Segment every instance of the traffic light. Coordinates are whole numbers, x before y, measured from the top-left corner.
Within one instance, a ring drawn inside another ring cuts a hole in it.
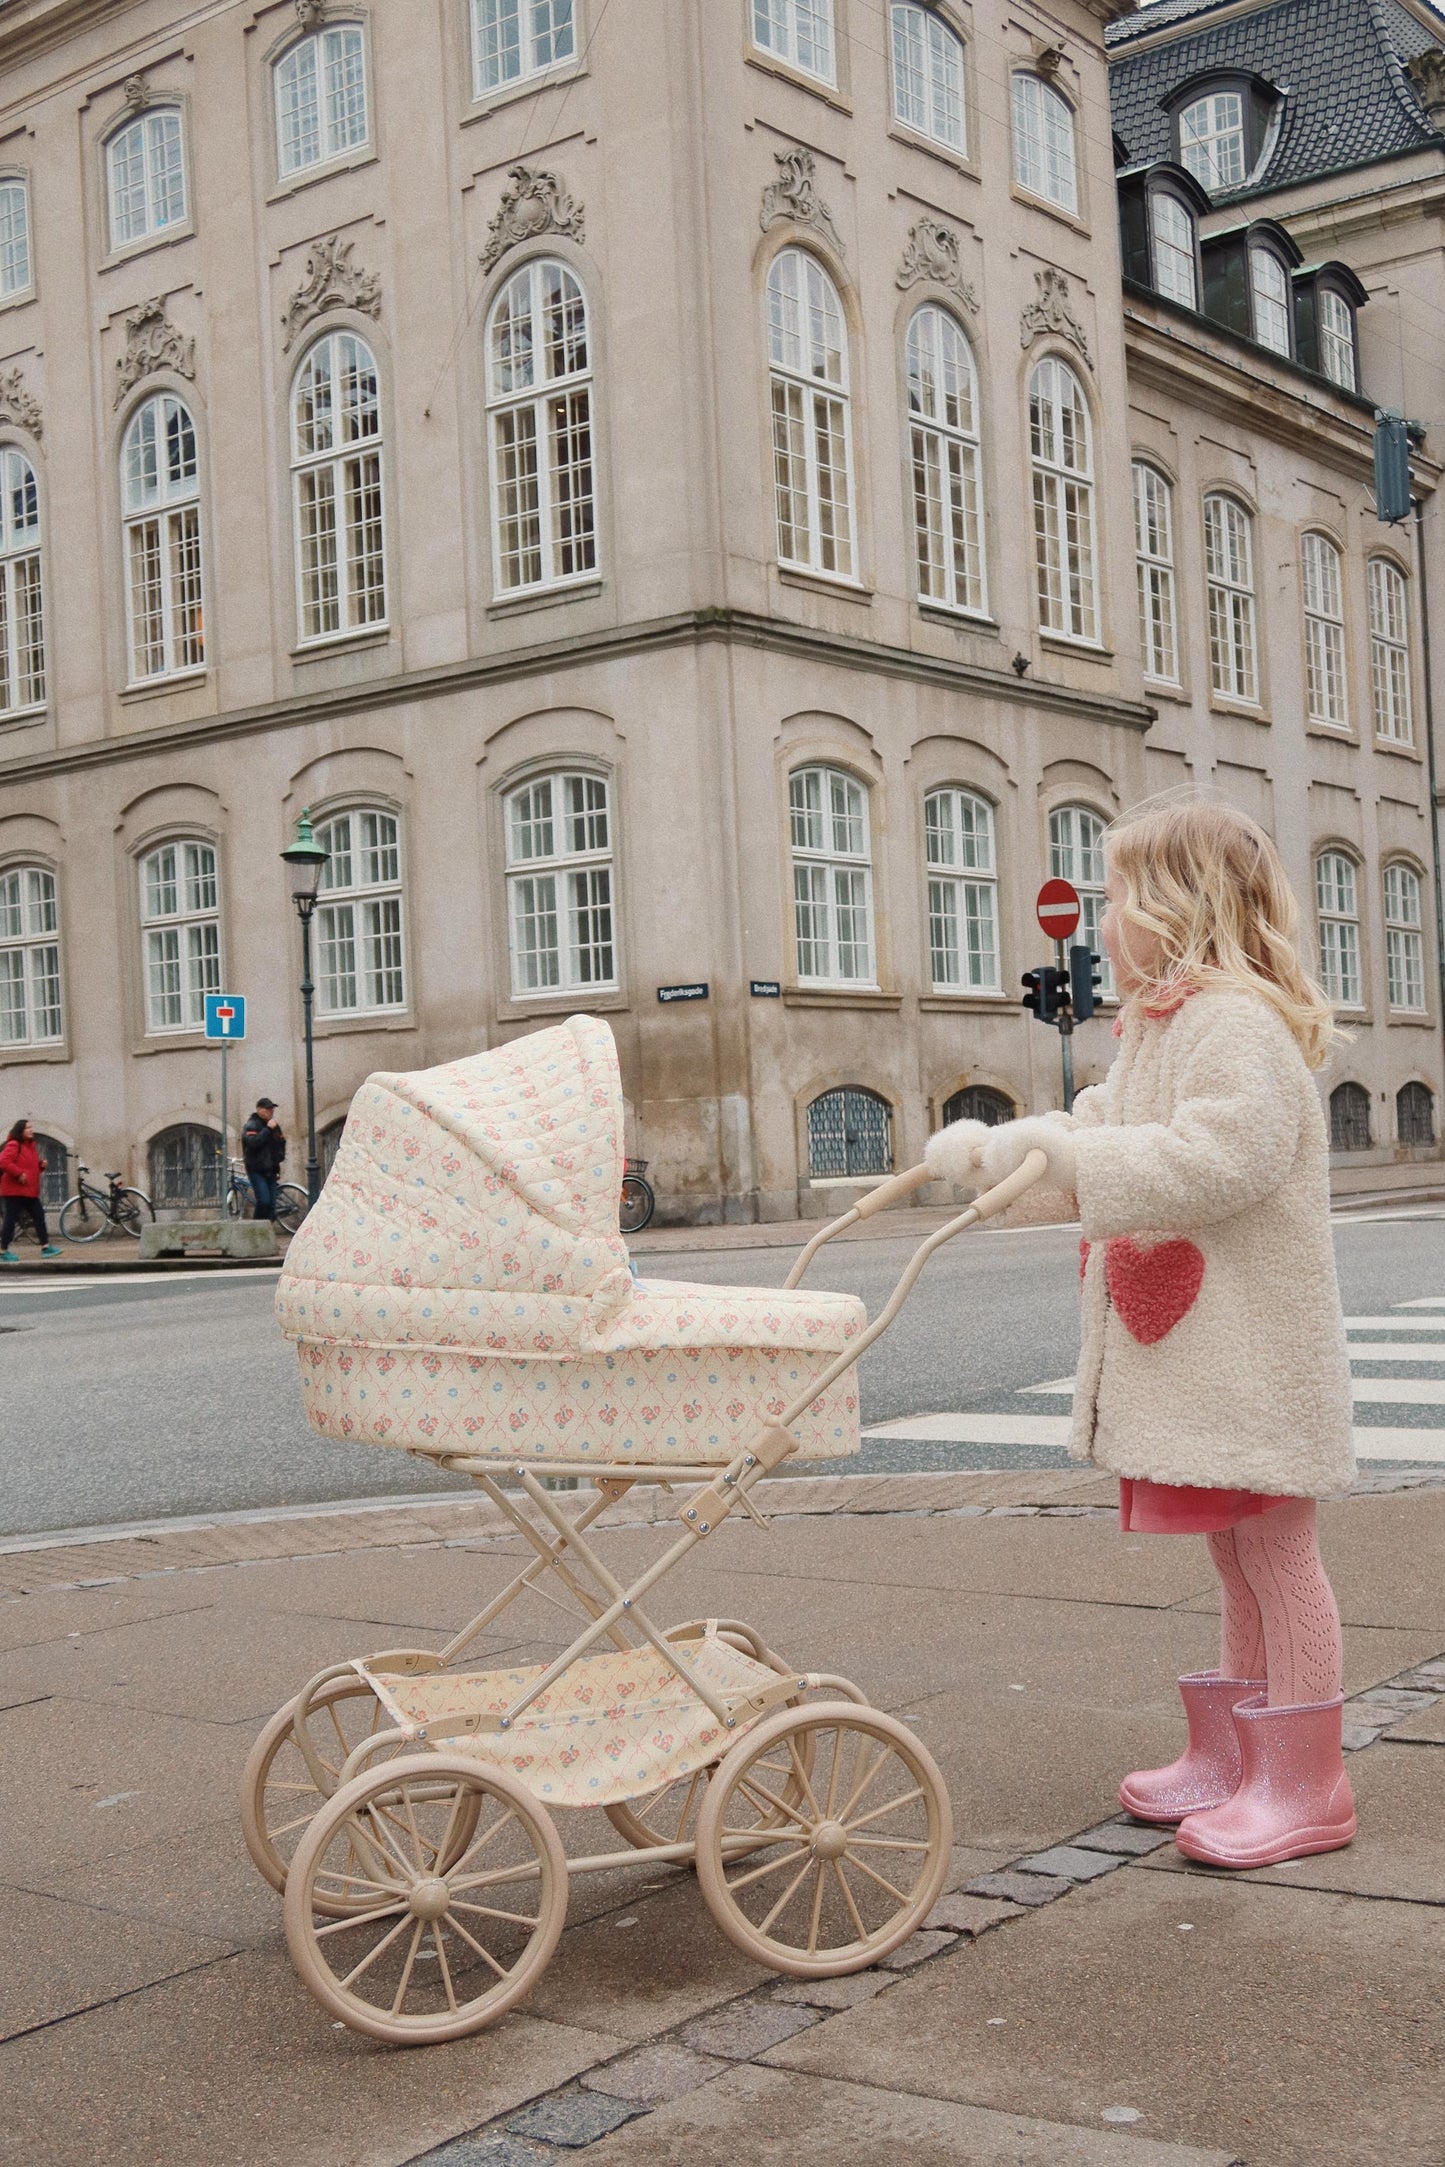
[[[1023,974],[1022,982],[1025,989],[1022,1005],[1033,1012],[1036,1020],[1048,1024],[1056,1024],[1061,1010],[1068,1000],[1068,975],[1057,968],[1046,967]]]
[[[1102,977],[1101,959],[1085,945],[1073,945],[1069,951],[1070,1001],[1075,1022],[1087,1021],[1095,1012]]]

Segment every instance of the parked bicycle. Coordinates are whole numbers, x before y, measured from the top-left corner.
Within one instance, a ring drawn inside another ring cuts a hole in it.
[[[624,1176],[621,1188],[619,1219],[620,1231],[626,1234],[636,1234],[650,1223],[655,1211],[655,1192],[645,1177],[649,1160],[628,1158],[624,1162]]]
[[[109,1187],[104,1191],[86,1178],[90,1170],[81,1162],[77,1167],[78,1189],[62,1206],[58,1225],[63,1238],[74,1243],[91,1243],[109,1228],[139,1240],[143,1225],[156,1217],[150,1196],[138,1188],[122,1184],[118,1171],[103,1176]]]
[[[309,1208],[306,1190],[293,1183],[280,1183],[277,1188],[273,1224],[288,1234],[294,1234]],[[232,1160],[230,1164],[224,1207],[226,1215],[231,1218],[254,1218],[255,1204],[254,1190],[245,1173],[243,1160]]]

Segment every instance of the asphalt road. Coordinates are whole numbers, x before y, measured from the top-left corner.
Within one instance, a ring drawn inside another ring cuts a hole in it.
[[[302,1421],[291,1350],[279,1338],[271,1311],[273,1274],[229,1279],[174,1277],[159,1283],[89,1282],[27,1289],[0,1287],[0,1537],[191,1515],[463,1487],[402,1454],[319,1439]],[[861,1373],[865,1425],[928,1411],[1058,1411],[1015,1396],[1022,1387],[1067,1375],[1077,1356],[1077,1234],[1066,1229],[966,1234],[936,1256],[891,1332],[865,1359]],[[1445,1294],[1445,1214],[1337,1221],[1336,1242],[1346,1313],[1371,1316],[1413,1298]],[[858,1293],[876,1314],[914,1245],[889,1239],[837,1245],[814,1269],[819,1282]],[[670,1255],[643,1264],[652,1276],[720,1283],[780,1284],[793,1252],[770,1248]],[[861,1465],[869,1468],[1038,1464],[1033,1451],[868,1440]],[[1442,1424],[1445,1408],[1390,1408],[1396,1424]],[[1415,1369],[1420,1380],[1445,1379],[1444,1361]]]

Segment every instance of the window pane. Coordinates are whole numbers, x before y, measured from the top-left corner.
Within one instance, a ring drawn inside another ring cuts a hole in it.
[[[1325,375],[1338,385],[1353,390],[1357,388],[1353,308],[1331,288],[1323,287],[1318,290],[1321,364]]]
[[[1258,343],[1286,356],[1292,353],[1290,292],[1287,272],[1279,259],[1270,249],[1256,247],[1250,251],[1250,266],[1254,336]]]
[[[1180,117],[1181,162],[1208,191],[1239,187],[1245,179],[1244,124],[1242,96],[1237,92],[1217,92],[1193,102]]]
[[[1369,564],[1369,590],[1372,700],[1375,729],[1379,735],[1397,742],[1411,742],[1413,734],[1409,666],[1407,594],[1404,578],[1393,565],[1378,557]]]
[[[1021,186],[1072,213],[1078,210],[1073,112],[1064,99],[1037,76],[1015,72],[1012,83],[1015,176]]]
[[[282,59],[276,70],[279,167],[285,175],[318,161],[322,156],[320,104],[318,78],[318,39],[308,38]]]
[[[1197,308],[1197,293],[1194,226],[1192,218],[1177,197],[1157,188],[1151,195],[1154,283],[1160,293],[1190,309]]]
[[[17,179],[0,184],[0,296],[24,291],[30,285],[30,258],[28,228],[28,204],[26,183]]]

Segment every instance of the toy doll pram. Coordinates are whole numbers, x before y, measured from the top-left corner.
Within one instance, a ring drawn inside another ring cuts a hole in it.
[[[270,1721],[250,1754],[242,1790],[245,1837],[258,1868],[285,1897],[285,1931],[296,1967],[321,2004],[352,2028],[391,2042],[443,2041],[483,2028],[525,1994],[553,1953],[564,1924],[569,1874],[692,1861],[714,1920],[751,1957],[808,1978],[867,1967],[907,1939],[935,1903],[951,1857],[951,1806],[937,1766],[913,1733],[844,1678],[793,1667],[744,1622],[718,1618],[659,1629],[645,1603],[654,1587],[736,1512],[761,1522],[755,1487],[790,1459],[843,1459],[860,1449],[854,1364],[896,1315],[930,1253],[963,1228],[1000,1210],[1042,1170],[1042,1155],[922,1243],[876,1321],[851,1296],[798,1291],[800,1277],[823,1242],[921,1186],[922,1166],[887,1180],[809,1242],[781,1291],[634,1281],[616,1224],[624,1123],[615,1049],[606,1025],[582,1016],[492,1052],[415,1075],[373,1076],[356,1097],[326,1191],[292,1243],[276,1300],[283,1331],[297,1343],[306,1414],[321,1433],[401,1448],[478,1482],[531,1552],[511,1584],[438,1650],[390,1649],[326,1667]],[[637,1483],[682,1487],[663,1554],[619,1577],[598,1551],[592,1524]],[[567,1614],[567,1644],[530,1661],[508,1614],[528,1594]],[[597,1807],[628,1845],[567,1859],[555,1817]],[[459,1658],[485,1638],[512,1666],[464,1671]],[[563,1501],[555,1478],[585,1478],[591,1493]]]

